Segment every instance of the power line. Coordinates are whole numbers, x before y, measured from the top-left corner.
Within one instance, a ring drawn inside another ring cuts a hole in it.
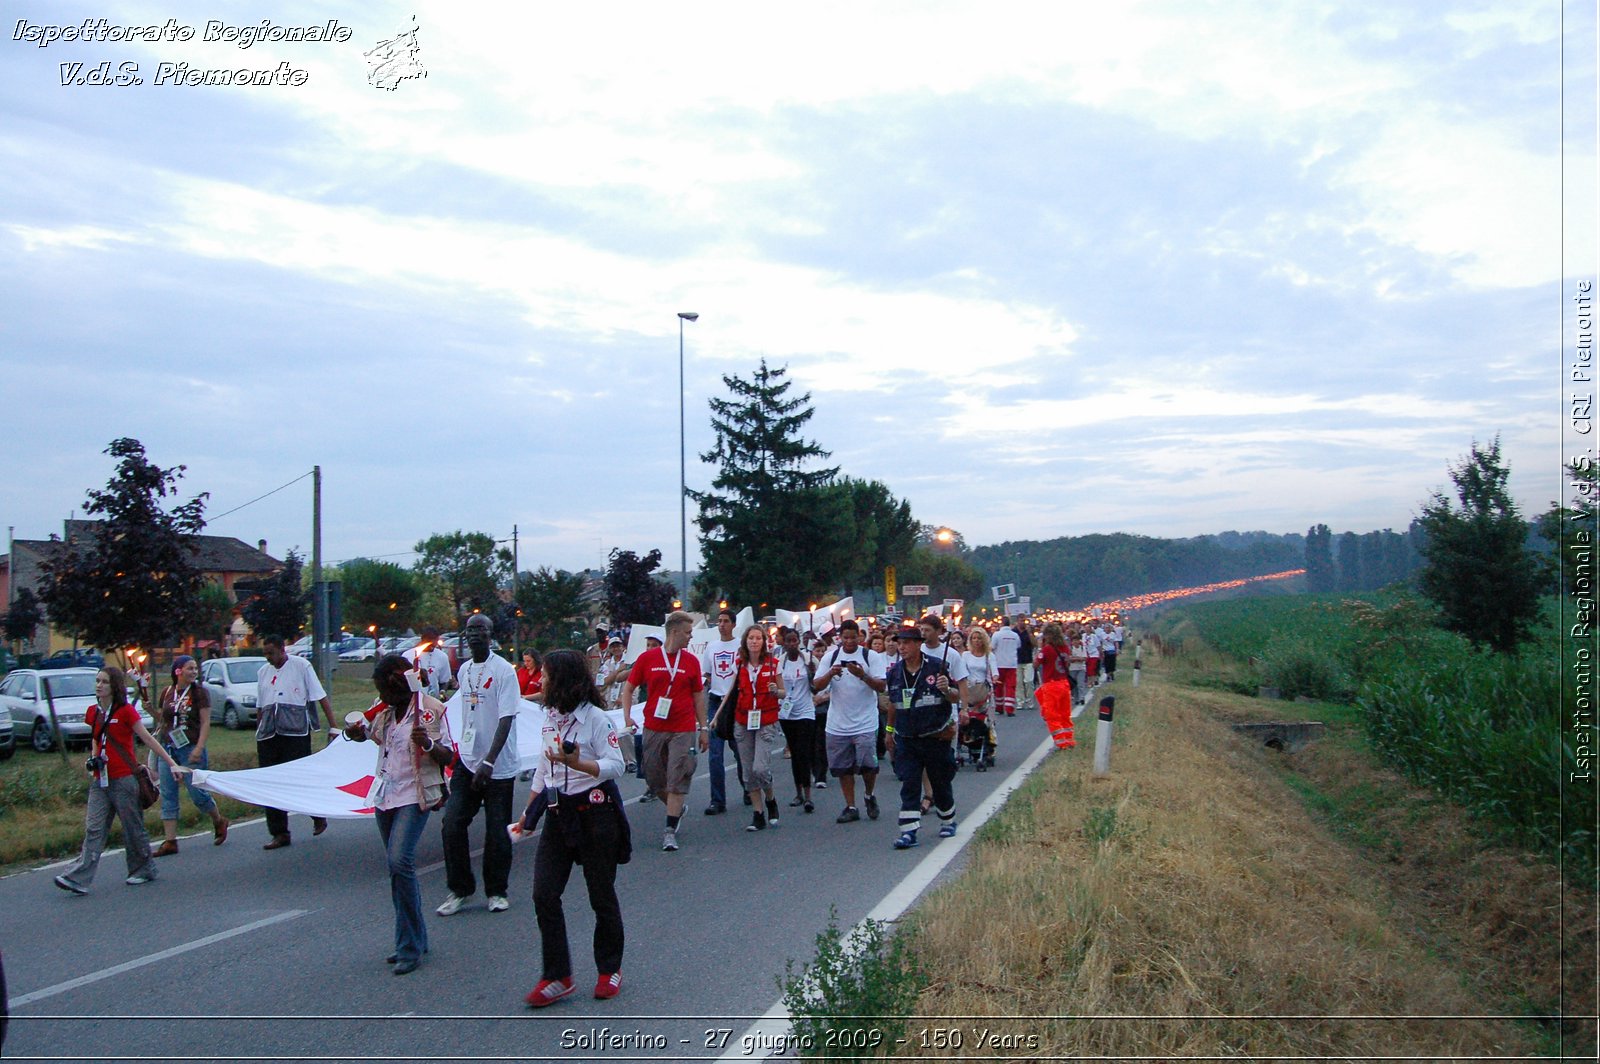
[[[211,516],[208,521],[213,522],[237,512],[278,492],[312,475],[314,471],[308,471],[295,479],[256,498],[223,513]]]

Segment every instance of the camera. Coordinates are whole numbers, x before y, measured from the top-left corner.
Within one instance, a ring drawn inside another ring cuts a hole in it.
[[[85,763],[85,767],[86,771],[92,774],[97,774],[107,765],[107,759],[101,755],[95,755],[88,758]]]
[[[578,748],[576,743],[569,740],[564,740],[562,743],[562,749],[564,754],[572,754],[576,752]]]

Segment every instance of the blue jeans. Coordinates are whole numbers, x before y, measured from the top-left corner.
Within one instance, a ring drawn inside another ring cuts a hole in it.
[[[420,885],[416,870],[415,854],[418,843],[429,817],[429,812],[419,809],[414,803],[394,809],[375,811],[375,819],[385,847],[395,918],[395,954],[399,961],[415,960],[428,951],[427,933],[423,915]]]
[[[172,775],[171,770],[164,760],[158,762],[161,820],[178,820],[180,811],[178,779]],[[216,800],[207,792],[196,787],[190,776],[184,778],[184,784],[196,809],[209,816],[216,810]],[[179,764],[202,770],[208,768],[209,750],[202,750],[198,759],[191,764],[186,760],[192,747],[188,746],[177,748],[166,742],[165,747],[168,752]]]
[[[736,744],[727,744],[712,731],[709,740],[709,757],[708,766],[710,782],[710,802],[715,805],[726,806],[725,761],[724,746],[733,746],[734,757],[741,790],[744,790],[743,764]],[[721,704],[722,696],[707,693],[708,722],[714,720]]]

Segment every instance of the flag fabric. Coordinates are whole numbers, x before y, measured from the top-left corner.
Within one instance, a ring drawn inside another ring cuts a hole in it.
[[[327,747],[301,759],[265,768],[228,771],[196,770],[193,775],[194,784],[204,790],[258,806],[283,809],[291,813],[332,818],[358,818],[372,815],[373,810],[367,800],[377,767],[378,749],[373,742],[352,742],[339,733]],[[517,719],[516,735],[519,770],[531,772],[538,764],[545,709],[540,703],[522,700]],[[446,719],[441,733],[454,749],[453,737],[462,733],[462,699],[458,691],[446,704]],[[606,713],[619,733],[623,731],[622,712],[614,710]]]

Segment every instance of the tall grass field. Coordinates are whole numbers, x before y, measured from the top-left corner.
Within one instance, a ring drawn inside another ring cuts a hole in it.
[[[1256,685],[1276,689],[1281,696],[1354,703],[1372,745],[1401,772],[1470,808],[1509,840],[1561,860],[1572,883],[1596,881],[1595,788],[1584,778],[1564,725],[1572,719],[1579,691],[1570,683],[1563,696],[1561,678],[1563,638],[1552,602],[1537,637],[1511,655],[1475,650],[1463,638],[1438,628],[1427,605],[1402,593],[1384,592],[1350,596],[1329,595],[1234,600],[1187,605],[1164,614],[1153,627],[1165,649],[1201,683],[1244,691]]]

